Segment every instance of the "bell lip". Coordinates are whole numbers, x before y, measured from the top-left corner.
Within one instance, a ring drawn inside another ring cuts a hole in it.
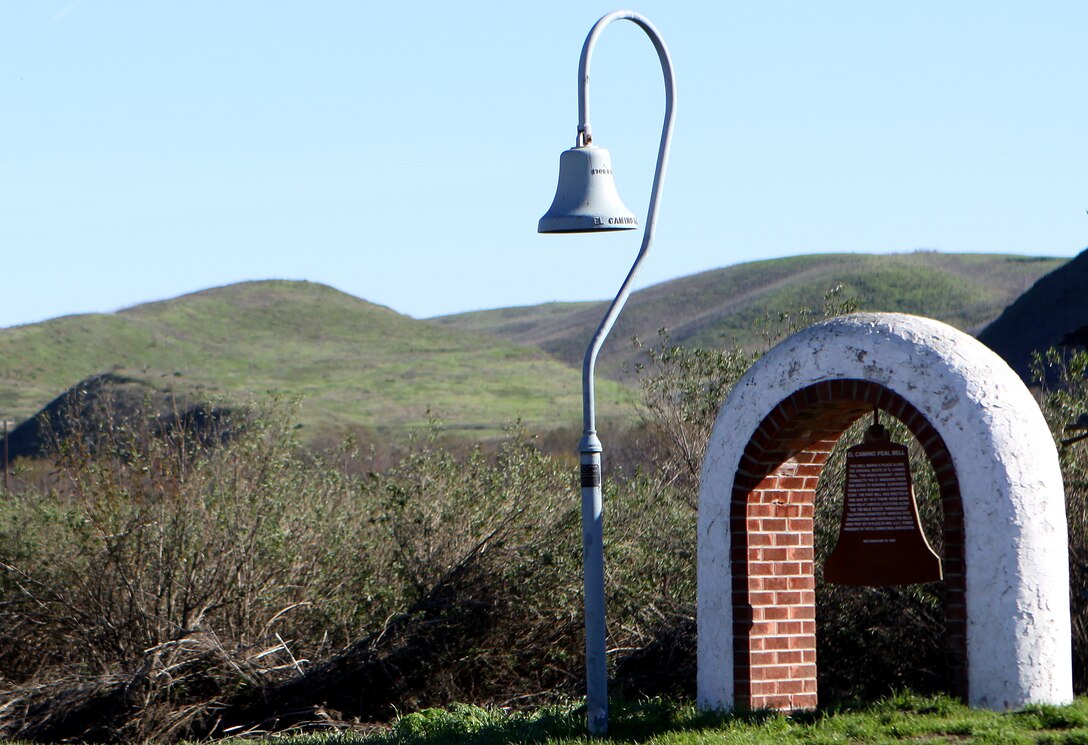
[[[580,233],[621,231],[634,230],[639,227],[637,219],[630,215],[588,215],[566,214],[556,216],[546,215],[540,218],[537,232],[543,234],[560,233]]]

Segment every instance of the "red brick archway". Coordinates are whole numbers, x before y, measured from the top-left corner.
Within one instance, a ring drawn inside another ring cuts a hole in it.
[[[816,707],[816,640],[813,523],[815,492],[824,464],[837,440],[853,422],[877,408],[901,420],[919,442],[935,470],[944,512],[944,603],[948,644],[955,694],[967,698],[965,576],[963,507],[955,468],[946,445],[931,423],[910,403],[884,386],[864,380],[833,380],[810,385],[785,398],[767,415],[746,445],[735,477],[730,511],[735,705],[748,708],[802,709]]]

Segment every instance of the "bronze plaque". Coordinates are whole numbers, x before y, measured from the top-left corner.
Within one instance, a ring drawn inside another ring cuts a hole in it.
[[[824,574],[826,581],[839,584],[875,586],[922,583],[942,579],[941,561],[929,545],[921,528],[913,493],[907,447],[894,443],[888,438],[871,438],[867,436],[867,442],[849,449],[847,453],[843,512],[838,542],[825,563]]]

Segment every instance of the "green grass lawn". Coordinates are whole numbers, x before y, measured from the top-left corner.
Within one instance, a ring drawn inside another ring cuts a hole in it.
[[[1011,713],[972,710],[946,697],[925,697],[903,694],[863,707],[787,715],[765,712],[726,715],[697,712],[692,705],[655,700],[613,706],[609,736],[595,740],[585,736],[584,711],[576,708],[547,709],[531,713],[514,713],[468,706],[455,706],[448,710],[431,709],[399,718],[391,728],[367,735],[344,732],[329,735],[276,738],[275,742],[290,745],[330,744],[389,745],[418,745],[528,743],[557,744],[593,742],[692,745],[697,743],[766,745],[784,743],[831,745],[862,743],[990,743],[1008,745],[1035,743],[1070,745],[1088,743],[1088,698],[1064,707],[1038,706]]]

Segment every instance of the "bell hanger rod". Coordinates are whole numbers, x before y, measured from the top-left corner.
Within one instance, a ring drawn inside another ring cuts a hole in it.
[[[589,115],[589,94],[590,66],[593,50],[600,35],[607,26],[618,20],[629,20],[638,25],[648,36],[658,55],[662,69],[665,91],[665,113],[649,204],[640,250],[630,270],[590,343],[583,362],[583,430],[587,433],[595,433],[595,397],[592,383],[598,353],[626,301],[635,278],[654,238],[659,198],[668,160],[675,112],[675,79],[671,58],[663,39],[654,25],[642,15],[630,10],[618,10],[605,15],[594,24],[584,42],[580,57],[578,94],[579,118],[577,146],[582,147],[593,141]]]

